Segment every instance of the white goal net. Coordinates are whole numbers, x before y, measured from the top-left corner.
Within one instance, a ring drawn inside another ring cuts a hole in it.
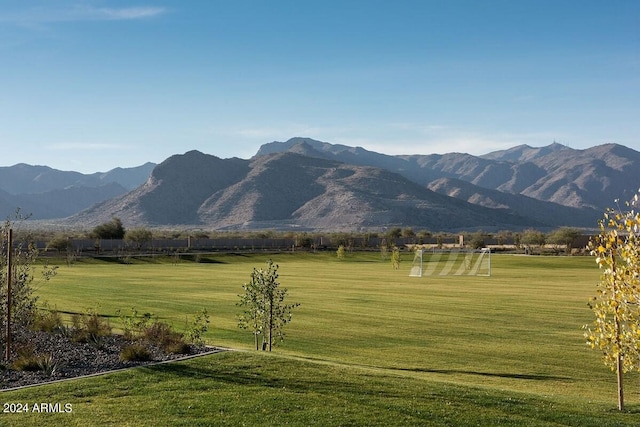
[[[489,248],[483,248],[478,250],[464,249],[420,249],[416,250],[409,276],[413,277],[432,276],[447,276],[451,275],[458,276],[464,275],[475,276],[491,276],[491,253]]]

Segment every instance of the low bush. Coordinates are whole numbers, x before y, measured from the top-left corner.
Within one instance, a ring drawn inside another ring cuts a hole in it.
[[[148,342],[157,346],[167,353],[179,353],[181,354],[189,352],[189,345],[185,342],[183,334],[174,331],[170,325],[164,322],[155,321],[143,331],[141,338]]]
[[[56,310],[51,310],[46,307],[40,311],[36,313],[33,323],[32,328],[37,331],[41,331],[51,333],[62,331],[65,329],[61,314]]]
[[[38,357],[38,362],[37,362],[39,370],[49,376],[54,375],[58,371],[59,367],[58,362],[54,359],[52,355],[43,355]]]
[[[17,349],[18,357],[11,363],[10,368],[17,371],[41,371],[50,376],[57,372],[58,368],[58,364],[51,355],[39,355],[35,354],[33,348],[30,346],[25,346]]]
[[[195,314],[194,318],[190,322],[187,318],[185,329],[184,337],[187,342],[195,344],[200,345],[204,344],[203,335],[208,329],[208,326],[210,322],[210,317],[205,307]]]
[[[72,318],[72,339],[76,342],[86,342],[99,344],[102,338],[111,335],[111,328],[108,322],[101,317],[95,311],[89,310],[84,314],[75,314]]]
[[[119,356],[121,361],[148,361],[152,359],[152,356],[150,352],[145,346],[138,344],[133,344],[127,346],[123,348]]]
[[[149,327],[153,322],[153,314],[148,312],[140,315],[136,309],[132,306],[130,315],[125,315],[119,310],[115,313],[118,315],[123,326],[123,336],[128,340],[133,340],[138,338],[142,335],[143,331]]]
[[[165,353],[172,354],[189,354],[191,350],[189,344],[182,340],[177,340],[172,342],[166,343],[162,348]]]
[[[33,347],[27,345],[16,349],[17,353],[17,358],[11,363],[10,368],[14,370],[21,371],[39,371],[39,366],[38,364],[39,358],[34,352]]]

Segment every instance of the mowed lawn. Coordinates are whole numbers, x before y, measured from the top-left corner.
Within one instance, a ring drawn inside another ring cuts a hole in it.
[[[262,386],[261,392],[277,401],[277,387],[300,382],[309,386],[300,408],[268,412],[271,426],[285,419],[296,425],[313,424],[325,405],[339,405],[328,413],[341,409],[344,416],[324,425],[374,425],[365,418],[349,418],[347,404],[356,412],[367,409],[343,396],[344,388],[359,390],[372,406],[367,410],[378,411],[391,402],[399,426],[404,424],[395,412],[405,404],[406,424],[420,425],[431,419],[435,425],[478,424],[547,425],[541,406],[555,414],[553,422],[567,425],[602,424],[602,419],[610,419],[613,425],[639,423],[638,415],[609,413],[615,406],[615,375],[601,363],[599,354],[587,348],[580,328],[594,318],[586,303],[593,294],[600,274],[592,257],[543,257],[492,254],[492,277],[407,277],[411,262],[409,253],[397,271],[377,253],[351,254],[339,261],[333,253],[272,255],[272,259],[280,265],[280,282],[289,289],[289,301],[301,303],[287,329],[287,340],[270,355],[238,353],[213,356],[179,365],[191,374],[179,376],[186,384],[191,376],[211,376],[212,395],[199,389],[196,401],[217,400],[227,384],[232,394]],[[43,300],[63,311],[80,312],[90,308],[112,317],[118,309],[128,312],[132,306],[140,312],[151,312],[181,330],[186,318],[203,307],[210,311],[211,327],[205,338],[211,344],[251,351],[253,340],[250,333],[237,328],[238,296],[253,267],[264,267],[267,255],[220,255],[203,258],[203,262],[160,263],[149,259],[128,265],[109,262],[79,262],[70,267],[61,264],[57,277],[37,289]],[[86,388],[105,379],[90,379],[0,395],[5,402],[16,396],[50,396],[64,389],[73,396],[74,383]],[[109,382],[129,381],[134,386],[120,385],[131,395],[143,392],[131,388],[157,374],[158,382],[169,369],[147,369],[116,375]],[[237,412],[228,422],[250,419],[245,402],[237,399],[225,404],[227,415]],[[638,409],[637,375],[627,375],[627,407]],[[456,421],[435,416],[441,409],[445,413],[449,404],[466,419]],[[229,378],[217,378],[216,365],[223,372],[235,372],[241,380],[231,386]],[[160,414],[152,409],[146,418],[144,404],[133,412],[145,419]],[[324,393],[335,383],[336,394],[328,396],[313,389],[316,382]],[[105,413],[109,403],[92,404],[91,410]],[[218,415],[201,425],[215,425],[227,418]],[[421,407],[428,399],[436,408]],[[502,408],[494,413],[490,402]],[[396,397],[385,401],[385,392]],[[116,329],[118,318],[110,318]],[[465,395],[464,403],[455,398]]]

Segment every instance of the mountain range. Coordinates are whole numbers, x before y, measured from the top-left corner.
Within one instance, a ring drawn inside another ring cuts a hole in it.
[[[418,155],[387,155],[363,149],[302,138],[293,138],[287,141],[264,144],[251,159],[223,159],[196,151],[172,156],[157,165],[149,163],[137,168],[119,169],[102,174],[83,175],[76,172],[63,172],[40,166],[17,165],[0,169],[0,210],[3,214],[19,205],[25,212],[32,208],[33,218],[68,226],[91,227],[118,216],[127,227],[141,226],[229,229],[371,230],[397,226],[436,231],[521,229],[528,228],[549,229],[564,226],[594,228],[605,209],[614,203],[614,199],[629,200],[640,186],[640,153],[622,145],[606,144],[582,150],[573,149],[557,143],[539,149],[523,145],[478,156],[461,153]]]
[[[147,178],[156,165],[152,162],[133,168],[117,168],[105,173],[83,174],[71,171],[61,171],[45,166],[35,166],[24,164],[19,164],[8,167],[0,167],[0,216],[12,218],[18,209],[22,214],[29,215],[35,220],[64,218],[74,214],[95,204],[126,193],[142,184]]]

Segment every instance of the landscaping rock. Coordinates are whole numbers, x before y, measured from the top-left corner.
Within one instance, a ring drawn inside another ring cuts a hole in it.
[[[25,331],[18,334],[14,339],[10,363],[3,362],[3,369],[0,373],[0,389],[7,389],[45,383],[55,381],[116,370],[178,359],[188,354],[166,354],[154,345],[146,345],[152,357],[147,361],[120,361],[120,354],[123,348],[134,343],[119,335],[113,335],[101,338],[95,342],[85,343],[74,342],[69,336],[61,333],[53,333],[29,331]],[[28,371],[12,369],[11,363],[19,357],[19,353],[23,354],[27,352],[37,356],[47,356],[47,370]],[[212,347],[189,345],[189,356],[213,351]]]

